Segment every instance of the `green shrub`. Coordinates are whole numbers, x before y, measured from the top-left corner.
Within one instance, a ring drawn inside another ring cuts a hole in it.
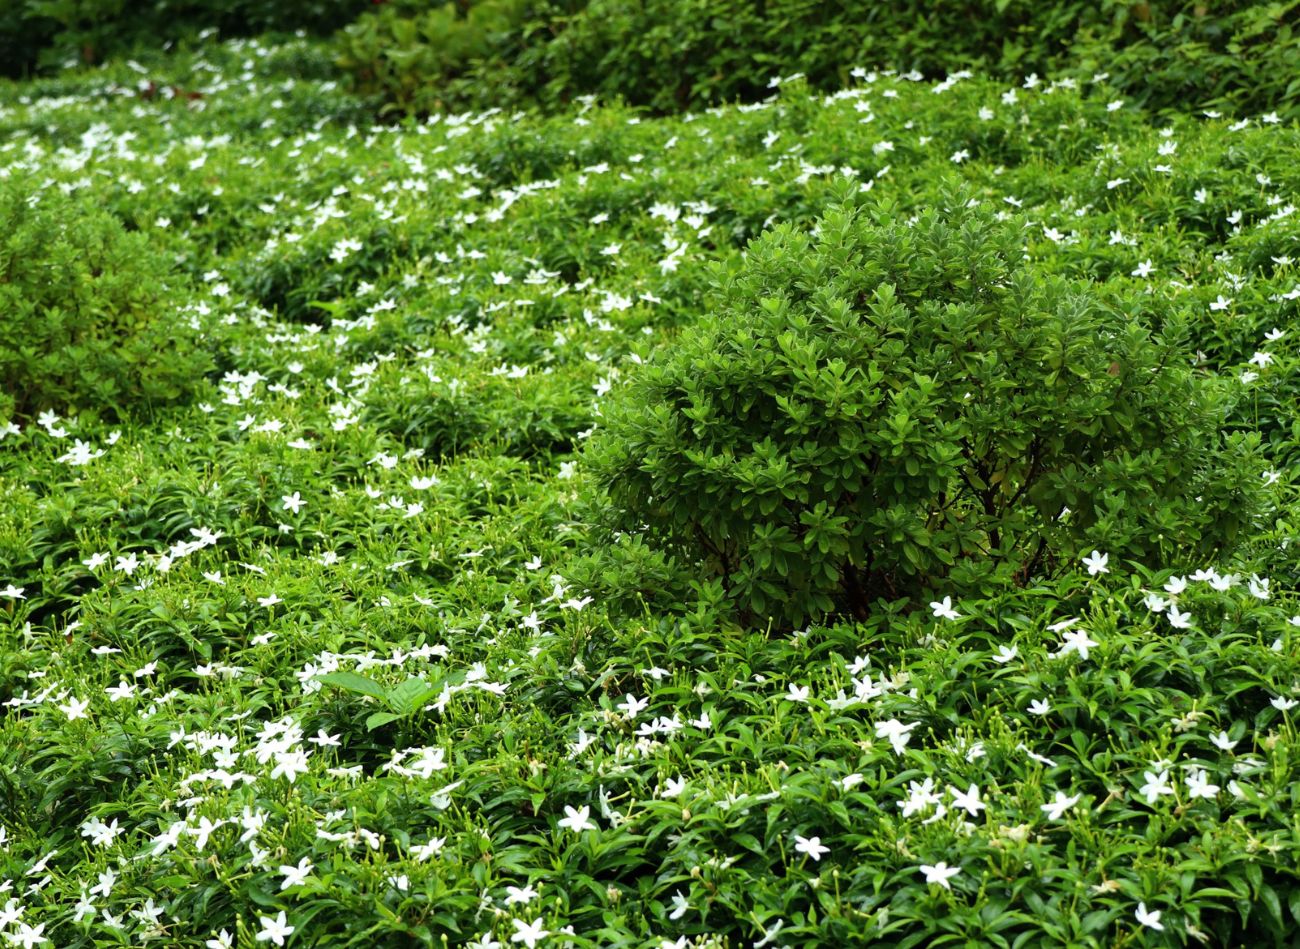
[[[20,76],[31,72],[38,64],[75,59],[93,63],[142,43],[158,48],[165,41],[205,29],[215,29],[226,35],[253,35],[272,30],[307,30],[319,33],[334,31],[356,17],[368,4],[363,0],[293,0],[289,2],[263,3],[256,0],[152,0],[143,4],[122,0],[7,0],[0,4],[0,75]]]
[[[795,623],[841,608],[863,615],[874,597],[985,593],[997,584],[1049,574],[1095,547],[1121,559],[1206,555],[1229,543],[1257,508],[1259,484],[1254,437],[1219,435],[1225,407],[1220,388],[1189,370],[1177,321],[1151,326],[1149,297],[1107,301],[1086,286],[1042,275],[1023,262],[1023,234],[962,195],[946,193],[941,205],[907,221],[887,202],[860,210],[842,203],[823,216],[811,235],[783,224],[751,243],[744,263],[717,273],[710,314],[646,367],[610,408],[585,457],[596,483],[608,495],[607,524],[620,531],[640,532],[722,582],[746,619]]]
[[[395,108],[411,112],[503,105],[503,95],[554,106],[591,93],[667,112],[767,96],[772,77],[802,73],[816,89],[846,86],[853,67],[917,70],[931,77],[971,67],[1018,83],[1026,74],[1075,70],[1085,77],[1104,70],[1115,87],[1151,109],[1187,108],[1189,104],[1224,105],[1243,111],[1296,111],[1300,98],[1300,42],[1288,22],[1294,2],[1205,4],[1183,0],[1168,2],[1036,3],[1025,0],[985,0],[979,3],[936,2],[923,6],[808,0],[559,0],[525,6],[508,0],[472,0],[436,5],[409,0],[363,15],[341,37],[341,63],[355,75],[362,90],[383,96]]]
[[[56,190],[35,191],[27,180],[0,181],[0,339],[0,417],[28,417],[43,409],[74,407],[92,415],[107,412],[118,415],[131,406],[160,404],[180,398],[193,388],[208,366],[208,355],[195,347],[175,313],[176,304],[164,281],[170,265],[153,250],[144,234],[130,233],[110,214],[65,197]]]
[[[526,8],[519,0],[483,0],[472,5],[447,3],[416,11],[386,4],[377,12],[360,18],[339,35],[339,65],[353,74],[360,94],[384,96],[390,107],[409,112],[425,113],[453,106],[480,96],[500,106],[512,93],[509,79],[497,72],[497,64],[513,55],[513,43]],[[491,79],[477,71],[487,62],[493,63]]]

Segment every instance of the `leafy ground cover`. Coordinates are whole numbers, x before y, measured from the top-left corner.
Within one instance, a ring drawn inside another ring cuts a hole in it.
[[[831,96],[779,79],[768,102],[658,119],[592,101],[557,117],[490,110],[382,126],[338,84],[318,46],[241,41],[0,88],[0,189],[65,193],[113,215],[167,264],[172,318],[215,367],[189,401],[106,406],[28,391],[0,439],[0,929],[14,945],[786,945],[1153,945],[1285,943],[1300,924],[1299,603],[1291,504],[1297,447],[1297,130],[1272,116],[1189,115],[1153,124],[1105,81],[996,83],[960,72],[938,83],[863,69]],[[1092,284],[1117,306],[1155,310],[1197,374],[1223,391],[1221,426],[1247,446],[1253,511],[1233,548],[1194,564],[1125,559],[1099,548],[1054,577],[921,602],[876,599],[867,618],[771,630],[740,625],[723,589],[634,537],[605,544],[588,524],[592,487],[582,451],[612,399],[699,317],[717,266],[739,266],[750,240],[779,224],[808,232],[834,201],[888,199],[902,220],[938,205],[954,183],[1022,231],[1035,272]]]

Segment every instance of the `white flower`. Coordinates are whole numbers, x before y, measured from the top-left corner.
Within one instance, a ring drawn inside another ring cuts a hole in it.
[[[1190,628],[1192,624],[1190,612],[1181,611],[1175,606],[1171,606],[1167,614],[1170,623],[1173,627],[1181,629]]]
[[[263,928],[256,934],[256,942],[272,941],[278,946],[283,946],[285,937],[294,932],[296,928],[287,924],[285,911],[279,911],[277,918],[258,916]]]
[[[1269,702],[1272,706],[1280,711],[1287,711],[1295,707],[1299,704],[1296,700],[1287,698],[1280,696],[1276,696]]]
[[[526,904],[539,897],[539,892],[530,885],[526,885],[523,887],[518,887],[511,885],[506,886],[507,894],[504,901],[506,906],[517,904]]]
[[[282,496],[283,508],[297,514],[305,504],[298,491],[296,491],[291,495]]]
[[[1076,795],[1067,797],[1062,791],[1056,791],[1054,801],[1040,806],[1040,810],[1047,814],[1049,820],[1059,820],[1066,811],[1077,804],[1080,799],[1080,795]]]
[[[784,697],[787,701],[799,703],[805,703],[809,700],[810,688],[806,686],[799,686],[794,683],[790,683],[788,687],[788,692]]]
[[[86,712],[89,706],[89,701],[83,701],[74,696],[70,698],[67,704],[58,705],[59,710],[63,712],[69,721],[87,717]]]
[[[822,845],[820,837],[816,836],[806,838],[795,834],[795,850],[810,857],[815,861],[819,861],[823,855],[830,852],[830,848]]]
[[[679,890],[673,895],[672,900],[673,909],[668,915],[669,919],[674,921],[681,918],[690,908],[690,904],[688,900]]]
[[[1148,911],[1145,906],[1145,902],[1140,902],[1137,907],[1136,916],[1138,921],[1142,926],[1159,931],[1164,931],[1164,926],[1160,923],[1161,911]]]
[[[1096,641],[1091,640],[1085,630],[1080,629],[1066,633],[1063,637],[1063,643],[1058,655],[1063,656],[1071,652],[1075,652],[1085,661],[1088,657],[1090,649],[1099,645]]]
[[[1028,707],[1029,712],[1036,715],[1045,715],[1050,713],[1051,709],[1050,705],[1046,699],[1037,699],[1032,701]]]
[[[919,723],[904,724],[896,719],[891,719],[885,722],[876,724],[875,733],[877,738],[888,738],[895,753],[901,755],[910,738],[910,733]]]
[[[1186,780],[1188,795],[1193,799],[1201,798],[1206,799],[1213,799],[1218,793],[1221,787],[1209,783],[1207,774],[1203,770],[1196,769],[1189,771]]]
[[[949,880],[961,873],[960,867],[950,867],[942,861],[932,866],[922,865],[919,869],[925,876],[926,884],[937,884],[951,891]]]
[[[539,941],[550,935],[549,931],[542,927],[543,917],[538,917],[531,923],[525,923],[521,920],[513,919],[512,924],[516,931],[511,937],[511,942],[524,943],[529,949],[533,949]]]
[[[992,661],[1002,664],[1009,662],[1018,656],[1018,649],[1014,646],[1004,645],[1000,647],[999,652],[991,657]]]
[[[590,807],[585,805],[577,809],[567,805],[564,808],[566,817],[559,820],[558,825],[563,828],[570,829],[577,834],[587,830],[594,830],[598,829],[597,825],[590,820]]]
[[[973,817],[978,816],[979,811],[986,809],[986,805],[980,800],[980,791],[977,785],[972,783],[966,792],[961,792],[956,788],[949,785],[948,789],[952,797],[953,808],[960,808],[965,810]]]
[[[1087,569],[1090,576],[1096,576],[1096,575],[1109,572],[1107,564],[1110,555],[1101,553],[1094,549],[1089,556],[1082,558],[1082,562]]]
[[[296,866],[288,865],[281,865],[278,870],[284,877],[280,889],[282,891],[291,887],[301,885],[306,882],[306,878],[314,868],[308,857],[304,855]]]
[[[41,943],[50,942],[42,934],[45,927],[44,922],[33,927],[25,923],[19,923],[19,931],[15,933],[5,934],[10,945],[20,946],[24,949],[32,949]]]
[[[1144,604],[1151,612],[1164,612],[1170,605],[1169,601],[1160,595],[1153,592],[1147,592],[1144,598]]]
[[[929,605],[936,617],[951,620],[959,619],[960,614],[953,609],[952,600],[950,596],[945,596],[942,601],[933,601]]]
[[[1157,772],[1148,771],[1143,774],[1145,782],[1138,792],[1145,797],[1148,804],[1154,804],[1161,795],[1174,795],[1174,790],[1169,783],[1168,769]]]
[[[1210,742],[1222,751],[1231,751],[1239,741],[1231,740],[1226,731],[1221,730],[1218,734],[1210,737]]]

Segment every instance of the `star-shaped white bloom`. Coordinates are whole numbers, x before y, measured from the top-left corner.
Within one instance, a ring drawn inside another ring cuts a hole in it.
[[[1210,783],[1205,771],[1198,769],[1189,771],[1186,781],[1189,798],[1211,800],[1215,798],[1220,790],[1220,786]]]
[[[1082,558],[1082,562],[1087,569],[1090,576],[1096,576],[1096,575],[1109,572],[1108,566],[1109,555],[1100,552],[1094,549],[1089,556]]]
[[[980,800],[980,789],[973,782],[965,793],[950,785],[948,789],[952,798],[952,804],[954,808],[960,808],[966,810],[969,815],[977,817],[980,811],[986,809],[986,805]]]
[[[1150,771],[1144,772],[1143,777],[1145,782],[1138,792],[1146,798],[1147,804],[1154,804],[1160,796],[1175,794],[1174,790],[1169,781],[1168,769],[1157,772]]]
[[[1063,637],[1063,643],[1058,654],[1062,656],[1074,651],[1085,661],[1088,657],[1090,649],[1099,645],[1096,641],[1091,640],[1085,630],[1080,629],[1067,632]]]
[[[24,923],[20,923],[18,932],[6,934],[9,945],[20,946],[24,949],[32,949],[42,943],[50,942],[42,934],[45,927],[44,922],[34,927]]]
[[[516,931],[511,937],[511,942],[524,943],[529,949],[533,949],[541,940],[550,935],[549,931],[543,928],[543,917],[538,917],[531,923],[525,923],[521,920],[513,919],[512,924]]]
[[[929,605],[936,617],[951,620],[960,619],[960,615],[953,607],[951,596],[946,596],[940,601],[932,601]]]
[[[926,865],[920,866],[919,871],[923,873],[927,884],[936,884],[951,890],[950,880],[961,873],[960,867],[950,867],[942,861],[932,866]]]
[[[1075,806],[1080,800],[1081,795],[1068,796],[1058,790],[1053,801],[1040,806],[1040,810],[1047,814],[1047,818],[1052,821],[1059,820],[1067,810]]]
[[[814,836],[807,838],[795,834],[795,850],[810,857],[815,861],[819,861],[823,855],[830,852],[830,848],[823,845],[819,836]]]
[[[315,869],[309,857],[303,856],[297,866],[287,865],[281,865],[278,870],[284,877],[280,887],[281,891],[304,884],[308,875]]]
[[[896,754],[902,754],[910,738],[911,730],[917,727],[918,723],[911,723],[905,724],[896,719],[890,719],[885,722],[877,723],[875,727],[876,738],[887,738]]]
[[[286,912],[280,911],[276,918],[258,916],[263,928],[257,933],[256,938],[257,942],[272,941],[278,946],[283,946],[285,937],[296,931],[294,926],[287,925]]]
[[[69,721],[87,717],[86,712],[89,706],[89,702],[81,700],[74,696],[69,699],[68,703],[57,706],[63,712]]]
[[[564,808],[566,817],[559,820],[558,825],[563,828],[570,829],[577,834],[587,830],[594,830],[598,829],[597,825],[590,820],[590,807],[585,805],[577,809],[567,805]]]
[[[1231,751],[1239,741],[1230,739],[1227,732],[1222,730],[1216,735],[1210,736],[1210,740],[1213,745],[1223,751]]]
[[[1143,926],[1158,931],[1164,931],[1164,926],[1160,921],[1161,911],[1148,911],[1144,902],[1140,902],[1137,907],[1136,916],[1139,923]]]
[[[1000,647],[999,652],[991,657],[992,661],[1002,664],[1012,661],[1018,654],[1018,649],[1014,645],[1010,646],[1004,645]]]

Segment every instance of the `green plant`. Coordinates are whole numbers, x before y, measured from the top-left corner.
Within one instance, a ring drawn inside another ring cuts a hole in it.
[[[0,351],[0,416],[29,417],[42,410],[71,407],[93,414],[119,415],[131,407],[176,401],[192,391],[210,365],[207,353],[193,345],[193,335],[174,315],[177,301],[166,285],[170,265],[141,233],[128,233],[114,216],[51,189],[37,190],[28,178],[0,181],[0,337],[8,341]]]
[[[863,617],[874,597],[987,590],[990,583],[1047,574],[1095,547],[1126,558],[1208,555],[1231,541],[1257,508],[1256,437],[1222,437],[1217,429],[1224,404],[1218,388],[1187,369],[1179,323],[1153,326],[1139,298],[1118,302],[1025,265],[1022,224],[1008,224],[961,192],[948,192],[939,205],[907,220],[888,200],[860,209],[846,203],[827,211],[810,234],[782,224],[750,244],[744,263],[717,275],[710,313],[652,362],[610,409],[586,457],[596,483],[608,495],[607,523],[622,532],[641,530],[722,581],[748,621],[796,624],[841,607]]]
[[[491,85],[497,103],[509,92],[509,82],[502,82],[502,65],[515,41],[527,6],[517,0],[482,0],[471,4],[450,2],[425,9],[413,10],[387,5],[347,26],[338,36],[339,65],[354,75],[357,91],[364,95],[383,94],[390,107],[410,112],[427,112],[462,103],[467,97],[466,87],[483,86],[489,72],[496,74]]]

